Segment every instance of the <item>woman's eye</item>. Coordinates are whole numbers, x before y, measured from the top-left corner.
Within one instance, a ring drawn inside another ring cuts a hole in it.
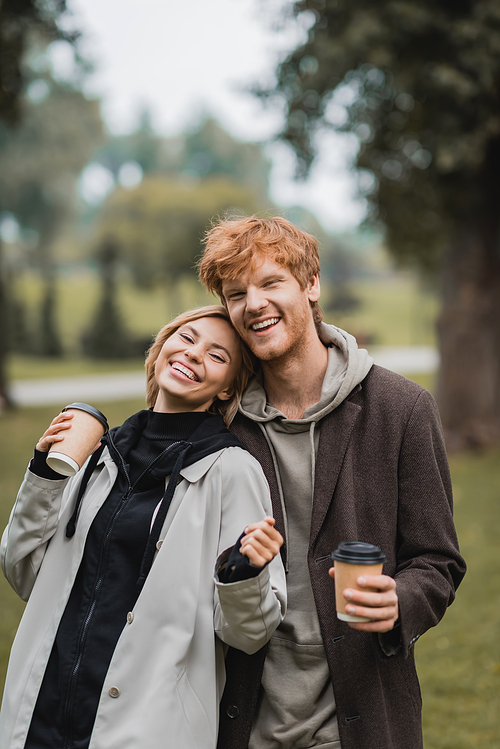
[[[193,343],[193,339],[188,334],[184,333],[179,333],[180,337],[187,342],[192,343]]]
[[[221,363],[225,363],[225,361],[224,357],[220,356],[219,354],[213,353],[212,354],[212,358],[216,361]]]

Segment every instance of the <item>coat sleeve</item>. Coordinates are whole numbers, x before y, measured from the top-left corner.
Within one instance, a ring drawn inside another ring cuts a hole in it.
[[[223,584],[215,577],[214,625],[216,633],[224,643],[250,654],[260,649],[270,638],[284,616],[286,608],[286,589],[285,574],[279,553],[256,577],[234,583]],[[268,484],[258,462],[247,453],[239,448],[228,448],[221,456],[222,499],[219,556],[216,566],[217,570],[244,529],[248,524],[262,520],[265,516],[272,514]]]
[[[21,486],[7,526],[2,537],[0,547],[0,564],[7,580],[16,593],[24,600],[28,600],[50,539],[56,530],[65,488],[69,480],[65,479],[55,481],[38,477],[28,469]]]
[[[400,452],[398,481],[399,491],[397,568],[394,576],[397,584],[401,627],[400,643],[406,653],[422,633],[438,623],[455,597],[455,591],[465,574],[466,566],[460,552],[453,520],[451,481],[439,414],[435,401],[427,391],[423,391],[415,403],[407,424]]]

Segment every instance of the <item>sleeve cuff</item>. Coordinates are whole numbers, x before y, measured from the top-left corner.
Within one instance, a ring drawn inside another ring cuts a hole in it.
[[[51,480],[62,480],[68,477],[54,471],[47,465],[46,460],[47,453],[39,451],[35,447],[34,456],[29,465],[29,470],[38,477]]]
[[[381,649],[386,656],[392,656],[397,655],[401,648],[402,645],[401,628],[399,620],[393,628],[393,629],[387,632],[378,634],[378,638]]]
[[[228,552],[227,559],[223,567],[226,554],[221,557],[221,566],[216,570],[217,576],[219,581],[224,584],[237,582],[255,577],[259,575],[264,567],[256,567],[251,564],[248,558],[240,553],[240,544],[242,537],[246,534],[242,533],[233,547]]]

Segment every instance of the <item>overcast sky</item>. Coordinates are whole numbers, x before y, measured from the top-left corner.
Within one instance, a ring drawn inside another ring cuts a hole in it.
[[[73,14],[72,23],[83,32],[82,51],[96,66],[87,84],[88,92],[102,97],[104,115],[110,129],[117,133],[130,131],[136,124],[139,110],[146,105],[150,109],[156,129],[163,134],[173,134],[196,121],[204,113],[213,114],[230,133],[244,140],[268,141],[279,131],[282,116],[279,107],[266,109],[244,89],[252,84],[272,82],[275,65],[304,35],[304,31],[292,23],[277,31],[275,22],[277,10],[286,0],[159,0],[67,0]],[[293,159],[285,145],[273,145],[269,151],[273,158],[272,198],[283,205],[300,204],[314,211],[326,228],[337,230],[353,228],[363,216],[363,206],[353,198],[354,184],[347,168],[353,149],[352,142],[332,135],[307,185],[296,184],[292,179]]]

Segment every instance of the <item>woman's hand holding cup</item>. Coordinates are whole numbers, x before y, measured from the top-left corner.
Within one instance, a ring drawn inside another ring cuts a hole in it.
[[[36,450],[40,452],[48,452],[52,445],[64,440],[64,431],[70,429],[74,413],[70,411],[66,411],[58,414],[53,420],[36,445]]]

